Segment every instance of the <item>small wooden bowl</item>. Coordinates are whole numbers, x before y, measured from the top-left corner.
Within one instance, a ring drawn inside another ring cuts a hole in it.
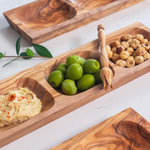
[[[50,39],[67,32],[84,25],[101,18],[120,10],[135,4],[144,0],[39,0],[11,10],[4,12],[4,15],[11,26],[20,34],[31,44],[34,43],[38,44],[45,41]]]
[[[43,111],[38,115],[16,126],[13,126],[0,128],[0,147],[38,128],[66,114],[101,96],[111,91],[110,87],[105,91],[102,84],[96,85],[90,89],[72,96],[65,95],[61,92],[51,87],[47,81],[49,74],[57,67],[59,63],[65,63],[67,57],[71,55],[78,55],[86,59],[90,58],[94,58],[99,60],[99,55],[97,54],[98,48],[98,40],[95,40],[77,48],[73,50],[67,52],[35,66],[0,81],[0,95],[1,95],[8,91],[18,89],[18,87],[27,87],[31,90],[36,94],[38,98],[40,98],[43,104]],[[114,76],[112,82],[114,90],[115,89],[144,74],[150,71],[150,59],[141,64],[136,66],[132,68],[122,68],[116,65],[110,61],[110,65],[114,73]],[[107,35],[106,40],[107,38],[106,44],[110,44],[115,40],[119,40],[123,35],[128,34],[135,34],[140,33],[144,35],[144,37],[150,40],[150,29],[138,22],[131,25]]]
[[[50,150],[130,150],[149,150],[150,148],[150,123],[147,121],[135,111],[131,108],[129,108],[100,123],[87,130],[72,138],[53,148]]]

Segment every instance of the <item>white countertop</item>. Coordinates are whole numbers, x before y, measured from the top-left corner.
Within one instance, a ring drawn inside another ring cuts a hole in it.
[[[131,107],[141,115],[147,120],[150,121],[150,72],[117,89],[99,98],[52,122],[32,132],[9,144],[1,148],[0,149],[1,150],[47,150],[59,144],[89,128],[106,119],[116,114],[129,107]],[[97,28],[98,24],[103,24],[105,28],[106,34],[110,33],[135,22],[139,21],[145,25],[150,28],[150,0],[146,0],[135,5],[108,16],[84,26],[48,41],[41,44],[46,47],[50,50],[53,56],[56,56],[63,53],[87,43],[97,38]],[[7,55],[16,55],[15,46],[16,41],[20,35],[10,27],[3,15],[3,12],[17,7],[28,3],[34,0],[1,0],[0,7],[0,52],[7,52]],[[23,70],[47,60],[48,59],[38,59],[26,60],[20,59],[3,68],[2,66],[13,58],[4,58],[0,60],[0,80],[10,76]],[[27,47],[33,49],[23,38],[21,41],[21,51],[25,51]]]

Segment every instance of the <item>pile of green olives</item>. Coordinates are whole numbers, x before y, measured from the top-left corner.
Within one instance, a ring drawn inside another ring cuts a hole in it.
[[[72,95],[76,94],[78,90],[80,91],[84,91],[92,87],[96,84],[102,83],[102,81],[100,77],[100,65],[98,61],[94,59],[89,59],[85,60],[85,59],[76,55],[72,55],[66,58],[66,64],[64,63],[60,63],[56,69],[54,70],[56,71],[51,72],[48,78],[48,81],[51,86],[55,88],[60,86],[64,94],[68,95]]]

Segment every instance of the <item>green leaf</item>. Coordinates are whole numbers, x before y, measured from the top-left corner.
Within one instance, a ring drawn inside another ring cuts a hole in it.
[[[2,67],[4,67],[14,61],[18,59],[19,57],[16,58],[7,63]]]
[[[20,36],[16,42],[16,51],[17,55],[19,55],[20,49],[20,45],[21,37],[23,36]]]
[[[26,53],[28,56],[33,57],[34,57],[34,55],[31,49],[27,48]]]
[[[53,58],[53,57],[49,50],[43,46],[42,45],[34,44],[33,44],[35,51],[41,56],[45,57],[49,57]]]
[[[0,59],[4,56],[0,51]]]
[[[26,52],[22,52],[21,54],[20,52],[20,56],[27,56],[29,57],[21,57],[24,59],[31,59],[32,57],[28,56],[27,53]]]

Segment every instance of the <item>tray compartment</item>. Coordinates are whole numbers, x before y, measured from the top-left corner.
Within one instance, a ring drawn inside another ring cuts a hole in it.
[[[10,84],[10,86],[8,86],[5,88],[1,90],[0,91],[0,95],[2,95],[6,93],[7,91],[11,91],[16,90],[20,87],[29,88],[32,92],[36,94],[37,97],[41,100],[42,104],[42,112],[41,110],[40,114],[50,109],[54,106],[54,99],[52,95],[40,84],[39,83],[39,82],[31,78],[27,77],[25,78],[21,78],[17,80],[12,81],[11,84],[9,83],[7,84]],[[3,131],[11,128],[15,126],[11,126],[7,127],[8,126],[0,128],[0,131]]]
[[[26,28],[29,28],[33,30],[41,30],[45,28],[51,27],[66,21],[72,18],[76,15],[76,11],[72,6],[65,2],[61,0],[41,0],[34,4],[35,3],[29,4],[31,5],[26,5],[17,10],[14,14],[18,21],[22,23]]]
[[[114,2],[115,1],[117,0],[71,0],[69,1],[73,3],[82,9],[86,11],[89,11],[93,9],[99,8],[103,6],[107,5]]]
[[[88,59],[95,59],[99,62],[100,62],[99,59],[100,55],[99,57],[99,53],[95,53],[97,52],[97,49],[96,46],[94,51],[89,50],[85,50],[77,52],[73,52],[71,55],[77,55],[81,57],[82,57],[87,60]],[[66,55],[61,58],[57,59],[56,59],[48,65],[46,71],[44,73],[45,78],[48,83],[48,77],[51,72],[55,70],[60,63],[66,63],[67,56],[68,58],[70,55]],[[59,93],[62,94],[64,94],[61,89],[61,87],[55,88],[51,87]],[[85,93],[84,92],[80,92],[78,91],[76,95],[81,93]],[[101,89],[103,89],[102,87],[101,85]],[[89,88],[88,91],[90,90]],[[51,86],[50,84],[49,86]],[[95,86],[97,86],[96,84]]]

